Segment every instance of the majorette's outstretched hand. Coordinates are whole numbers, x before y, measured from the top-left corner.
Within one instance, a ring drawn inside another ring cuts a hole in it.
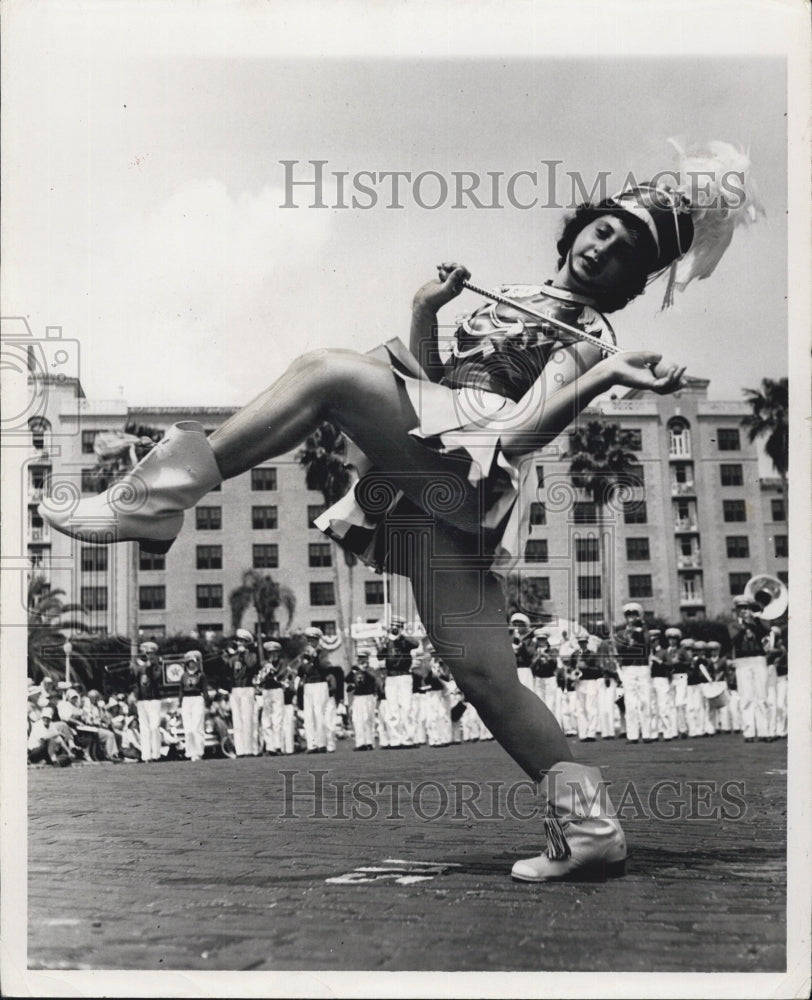
[[[662,363],[662,355],[655,352],[644,352],[626,351],[614,355],[606,361],[611,364],[617,383],[626,387],[651,391],[660,394],[666,394],[676,391],[685,385],[684,375],[686,367],[671,363]]]

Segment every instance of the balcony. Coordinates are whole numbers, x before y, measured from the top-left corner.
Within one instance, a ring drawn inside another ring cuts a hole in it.
[[[50,529],[48,525],[43,525],[41,526],[29,526],[28,533],[28,543],[49,543],[51,539]]]
[[[680,570],[697,569],[701,568],[702,563],[701,554],[697,552],[691,555],[683,555],[681,554],[677,556],[677,568]]]
[[[39,487],[30,487],[29,489],[28,502],[32,504],[41,502],[43,498],[44,492],[43,488]]]
[[[671,496],[678,496],[695,495],[695,484],[692,482],[671,482]]]
[[[688,519],[676,519],[674,523],[674,528],[675,532],[698,532],[698,526],[695,521]]]
[[[678,461],[691,459],[691,447],[689,441],[677,440],[672,439],[669,443],[669,460],[674,460]]]
[[[701,590],[694,590],[689,592],[683,591],[680,594],[679,602],[681,606],[691,607],[704,606],[704,599]]]

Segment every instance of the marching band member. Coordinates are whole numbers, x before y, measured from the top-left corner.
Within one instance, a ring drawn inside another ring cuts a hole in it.
[[[333,677],[329,678],[322,662],[319,643],[324,634],[318,627],[308,627],[304,633],[307,644],[304,650],[297,659],[300,682],[303,687],[302,710],[303,708],[305,739],[308,753],[327,753],[327,736],[325,728],[327,701],[330,696],[330,681],[334,682]]]
[[[399,616],[392,616],[388,636],[378,648],[378,658],[385,661],[385,706],[380,706],[387,738],[385,744],[391,748],[413,746],[410,728],[412,695],[411,656],[412,650],[418,646],[418,642],[402,632],[406,620]]]
[[[665,741],[676,738],[676,715],[672,682],[672,667],[665,655],[666,651],[660,644],[660,630],[650,630],[649,635],[651,643],[652,736],[656,739],[661,732]]]
[[[601,664],[602,678],[598,688],[598,705],[599,727],[603,739],[614,739],[616,726],[616,714],[617,684],[618,672],[615,647],[607,628],[603,624],[599,626],[600,643],[598,653]]]
[[[769,631],[765,646],[767,666],[766,694],[767,738],[771,742],[777,739],[777,681],[776,658],[773,654],[776,647],[776,642],[780,640],[780,629],[774,625]]]
[[[376,702],[376,695],[380,682],[372,670],[369,661],[369,651],[359,650],[356,663],[352,668],[347,678],[347,689],[352,699],[350,708],[355,747],[355,751],[368,751],[374,749],[374,718]]]
[[[199,650],[190,650],[183,655],[184,671],[179,682],[179,698],[185,745],[185,756],[192,761],[198,761],[203,758],[205,749],[205,702],[206,678],[202,668],[203,663],[202,654]]]
[[[600,657],[588,648],[589,635],[583,631],[577,636],[578,650],[570,656],[569,664],[570,672],[575,684],[576,695],[578,736],[582,742],[594,742],[597,736],[598,714],[598,691],[603,672]]]
[[[624,695],[627,741],[638,743],[641,736],[645,742],[651,742],[650,719],[650,704],[651,670],[649,662],[649,644],[642,620],[642,608],[639,603],[631,602],[623,606],[623,612],[626,623],[625,627],[616,634],[615,641],[621,672]]]
[[[783,632],[777,637],[773,651],[769,654],[776,671],[776,727],[775,734],[776,738],[786,738],[788,734],[788,655]]]
[[[295,752],[297,711],[296,704],[296,688],[298,680],[295,671],[289,665],[282,675],[283,697],[283,705],[281,751],[283,755],[290,755]]]
[[[712,711],[712,721],[715,729],[721,732],[730,732],[732,728],[731,722],[730,699],[730,692],[728,684],[728,665],[727,658],[721,655],[721,645],[717,640],[707,642],[708,666],[712,679],[717,682],[724,682],[727,690],[728,700],[724,706]]]
[[[265,660],[256,678],[256,686],[261,691],[262,703],[262,734],[265,752],[275,756],[282,752],[283,727],[285,700],[284,696],[285,692],[282,680],[283,670],[280,661],[282,646],[277,640],[265,640],[262,645]]]
[[[690,672],[694,641],[691,637],[679,638],[679,654],[674,664],[674,673],[672,679],[674,690],[674,698],[678,733],[681,738],[688,738],[687,705],[687,698],[688,676]]]
[[[255,694],[254,681],[259,665],[253,634],[248,629],[240,628],[236,630],[234,639],[224,652],[224,658],[229,670],[231,682],[230,704],[232,717],[233,737],[236,756],[240,757],[256,755],[256,735]]]
[[[433,706],[431,713],[432,724],[429,733],[429,745],[443,747],[452,744],[452,728],[451,711],[452,707],[451,694],[453,683],[451,676],[447,668],[439,661],[435,659],[432,664],[432,670],[430,676],[430,691],[428,697],[432,700]]]
[[[139,651],[141,655],[134,663],[135,683],[134,694],[137,700],[137,709],[140,739],[141,761],[149,762],[161,759],[161,737],[160,733],[161,715],[161,689],[163,678],[163,661],[158,656],[158,647],[155,642],[147,641],[140,644]]]
[[[324,725],[327,753],[335,752],[336,746],[336,729],[338,721],[338,708],[344,698],[345,680],[343,668],[331,662],[331,654],[341,646],[341,636],[323,636],[319,639],[318,648],[321,665],[327,676],[329,692],[325,707],[325,714]]]
[[[548,630],[543,628],[537,628],[534,632],[536,647],[530,667],[534,680],[534,690],[538,697],[555,713],[557,700],[558,686],[556,680],[557,658],[550,645],[549,638],[550,634]]]
[[[688,678],[687,702],[686,709],[688,724],[688,734],[690,738],[708,735],[705,725],[705,717],[706,713],[705,702],[702,686],[710,680],[710,675],[707,669],[706,648],[706,642],[699,640],[694,640]]]
[[[762,621],[753,613],[761,610],[761,605],[744,595],[734,597],[733,604],[739,627],[732,639],[733,653],[743,732],[745,742],[754,742],[756,738],[768,740],[767,695],[767,672],[766,647],[769,637],[769,631]]]
[[[534,654],[534,636],[530,628],[530,620],[527,615],[518,612],[511,615],[510,622],[512,640],[517,669],[520,682],[531,690],[535,690],[531,666]]]

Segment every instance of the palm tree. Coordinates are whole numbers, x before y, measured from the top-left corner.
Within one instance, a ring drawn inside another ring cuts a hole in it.
[[[569,435],[569,451],[562,457],[570,459],[569,475],[574,487],[588,493],[595,505],[597,532],[600,544],[601,588],[601,616],[604,622],[612,623],[614,619],[608,561],[607,540],[603,530],[604,510],[619,487],[639,486],[643,482],[638,460],[631,450],[633,436],[618,425],[601,420],[591,420],[572,429]]]
[[[304,446],[297,454],[297,461],[304,467],[306,485],[309,490],[321,492],[326,506],[330,506],[342,498],[349,490],[352,484],[351,467],[346,464],[347,451],[345,437],[332,423],[324,422],[306,440]],[[336,558],[332,559],[337,608],[338,626],[341,635],[345,635],[345,620],[340,580]],[[347,567],[349,587],[349,620],[353,620],[354,569],[358,558],[348,550],[343,550],[344,562]]]
[[[29,581],[27,591],[28,629],[28,675],[37,683],[46,675],[55,680],[62,679],[65,668],[65,656],[63,646],[67,638],[65,630],[84,631],[84,621],[67,617],[70,613],[86,611],[81,605],[63,602],[65,591],[53,588],[42,574],[34,574]],[[71,666],[76,668],[83,682],[90,681],[91,667],[83,656],[78,654],[71,659]]]
[[[745,388],[743,392],[753,412],[742,419],[742,425],[748,429],[748,440],[754,442],[759,438],[765,438],[765,450],[780,478],[785,509],[787,508],[787,481],[789,442],[788,431],[788,379],[785,377],[778,380],[763,378],[761,384],[761,390]]]
[[[239,628],[246,611],[252,606],[255,611],[259,628],[264,635],[272,635],[277,633],[276,614],[279,607],[284,608],[287,614],[286,628],[289,626],[295,612],[296,600],[294,593],[288,587],[279,584],[268,574],[261,574],[252,569],[244,572],[241,585],[229,593],[229,602],[231,610],[233,630]]]

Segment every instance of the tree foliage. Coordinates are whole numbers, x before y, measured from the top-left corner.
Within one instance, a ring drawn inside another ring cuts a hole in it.
[[[296,607],[296,599],[292,590],[286,586],[278,584],[269,574],[261,574],[252,569],[244,572],[241,585],[230,592],[229,597],[233,630],[239,628],[246,612],[253,606],[262,634],[273,635],[277,633],[276,613],[280,607],[285,610],[287,617],[286,627],[290,626]]]
[[[744,388],[743,392],[752,412],[742,419],[742,425],[747,428],[749,441],[753,442],[760,438],[764,439],[765,450],[783,483],[787,477],[789,448],[788,416],[789,410],[788,381],[786,377],[778,380],[763,378],[761,384],[761,389]]]

